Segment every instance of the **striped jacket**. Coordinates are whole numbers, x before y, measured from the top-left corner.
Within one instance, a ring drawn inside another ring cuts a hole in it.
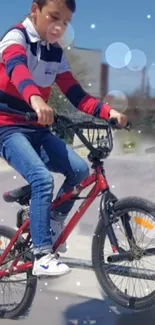
[[[0,43],[0,126],[18,124],[24,121],[22,115],[26,112],[33,111],[30,105],[30,97],[33,95],[40,95],[47,102],[51,91],[51,85],[55,82],[68,99],[75,107],[83,112],[105,119],[108,119],[110,108],[107,104],[104,104],[99,100],[91,96],[83,90],[79,83],[75,79],[71,73],[70,68],[61,48],[56,44],[52,45],[41,40],[32,23],[28,17],[22,22],[24,23],[12,27],[3,37]]]

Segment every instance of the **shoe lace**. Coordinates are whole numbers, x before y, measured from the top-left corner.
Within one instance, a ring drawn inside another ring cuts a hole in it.
[[[51,253],[49,253],[47,259],[48,264],[51,260],[57,260],[56,255],[55,255]]]

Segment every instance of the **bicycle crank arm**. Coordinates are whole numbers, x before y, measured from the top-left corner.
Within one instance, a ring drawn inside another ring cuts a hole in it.
[[[130,252],[132,251],[124,252],[119,254],[113,255],[108,256],[107,260],[108,262],[109,263],[125,261],[128,261],[139,260],[143,257],[145,256],[145,257],[153,255],[155,255],[155,248],[149,248],[151,249],[141,250],[140,250],[136,252]]]

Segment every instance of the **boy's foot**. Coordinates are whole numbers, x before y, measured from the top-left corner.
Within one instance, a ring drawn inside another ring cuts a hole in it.
[[[54,244],[64,229],[65,227],[65,222],[63,221],[59,221],[52,219],[51,220],[51,227],[52,243]],[[65,242],[59,246],[58,251],[58,252],[65,253],[67,252],[67,243]]]
[[[53,256],[50,252],[49,254],[41,256],[39,259],[35,258],[34,264],[33,267],[32,274],[36,276],[59,276],[63,275],[68,274],[71,270],[67,265],[62,262],[57,260],[54,255]]]

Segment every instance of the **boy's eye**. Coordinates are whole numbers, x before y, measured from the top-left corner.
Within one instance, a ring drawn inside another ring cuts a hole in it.
[[[52,19],[58,20],[58,17],[54,16],[51,16]]]
[[[57,21],[55,20],[60,20],[60,18],[56,16],[52,15],[50,15],[51,19]],[[67,25],[68,27],[69,21],[65,21],[64,24],[66,27]]]

